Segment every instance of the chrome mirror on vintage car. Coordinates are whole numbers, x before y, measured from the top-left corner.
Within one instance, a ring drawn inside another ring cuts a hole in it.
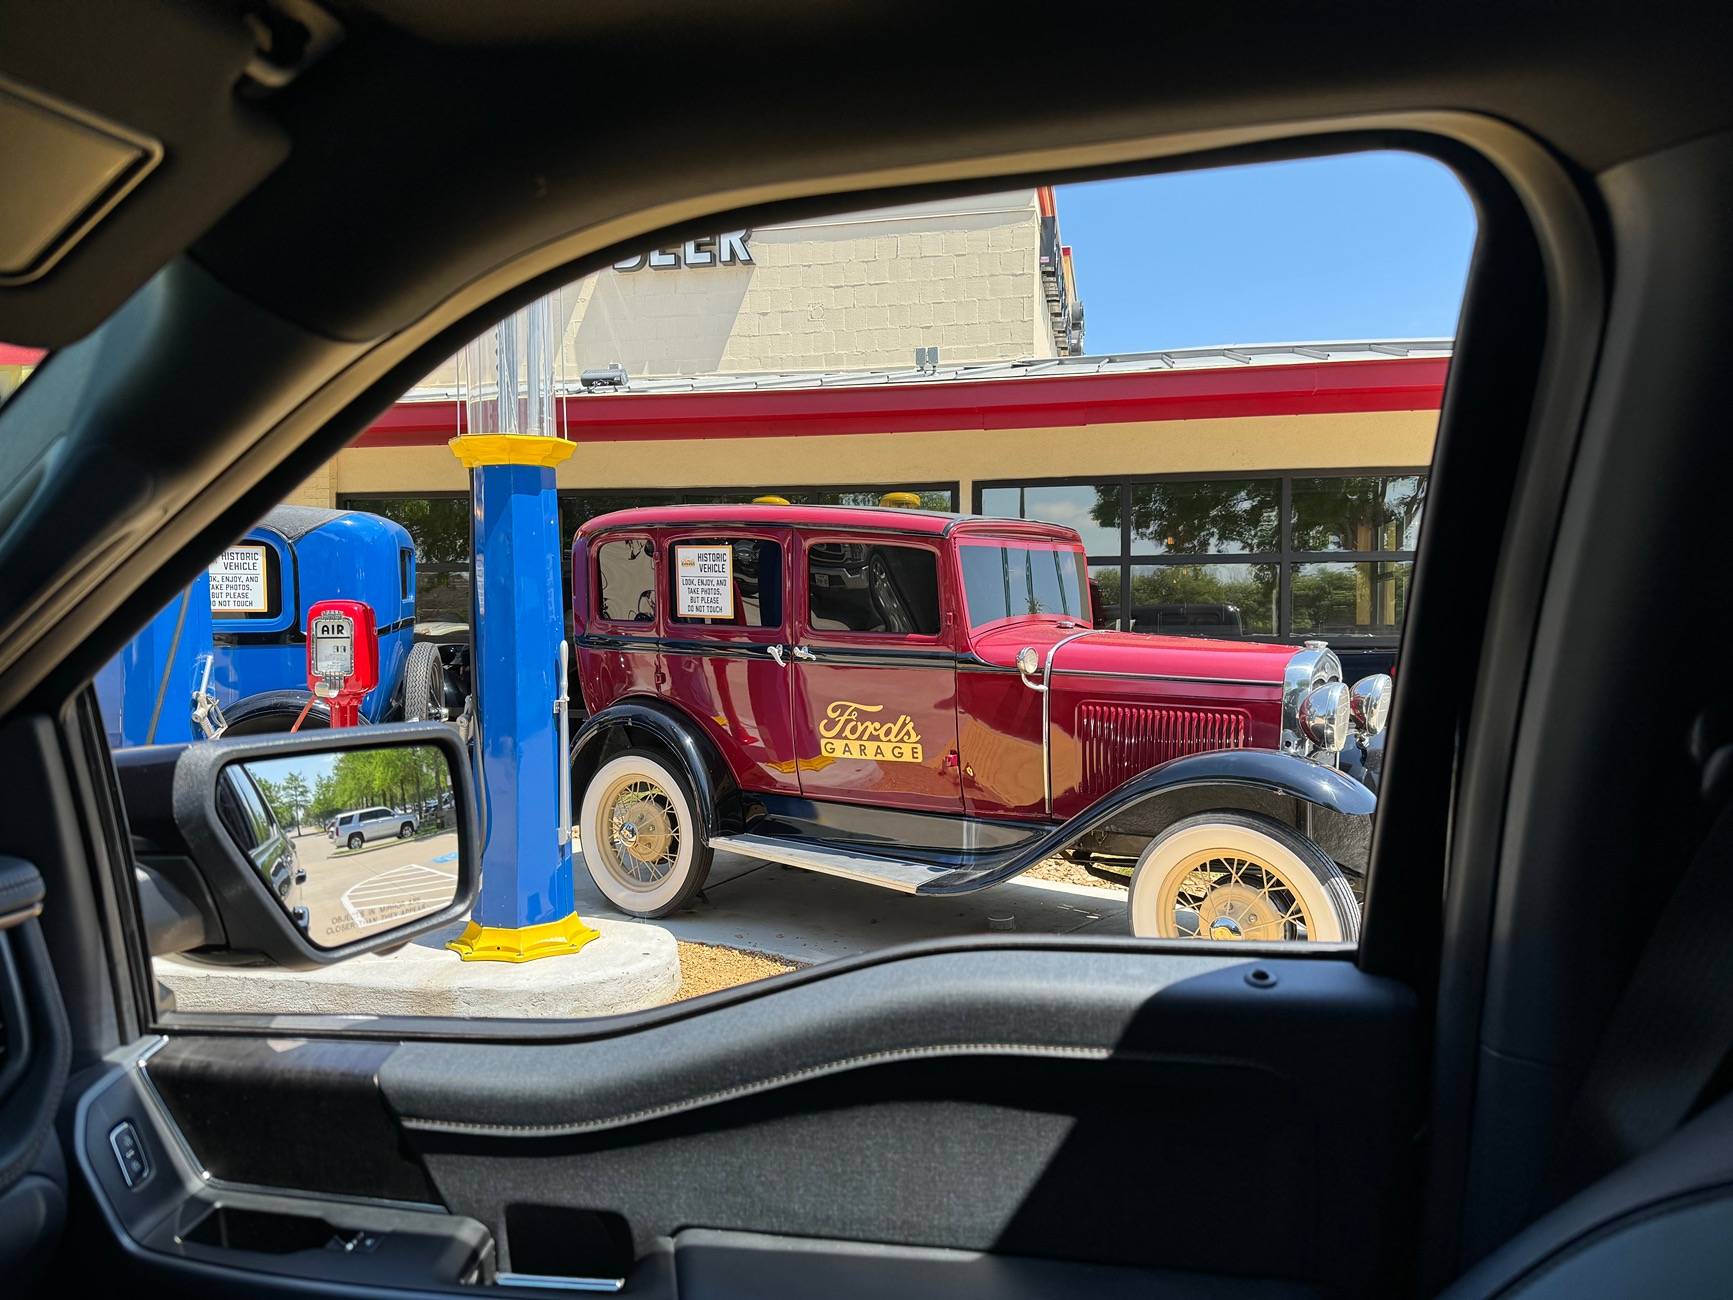
[[[153,957],[177,954],[229,964],[242,960],[302,970],[390,946],[461,918],[480,884],[468,763],[456,730],[439,723],[408,723],[116,751],[116,761],[133,831],[139,888]]]
[[[1306,696],[1300,707],[1299,725],[1306,739],[1322,754],[1332,754],[1340,751],[1345,745],[1351,733],[1352,722],[1350,690],[1343,682],[1335,681],[1317,687]]]
[[[1380,673],[1366,676],[1355,683],[1350,692],[1349,708],[1354,728],[1363,739],[1369,739],[1382,731],[1387,723],[1394,680],[1389,675]]]
[[[1025,685],[1036,691],[1041,691],[1046,688],[1042,683],[1035,679],[1040,669],[1040,657],[1038,652],[1033,646],[1025,646],[1016,655],[1016,666]]]

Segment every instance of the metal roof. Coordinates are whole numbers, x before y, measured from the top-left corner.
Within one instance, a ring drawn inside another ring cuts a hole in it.
[[[1453,352],[1452,338],[1417,338],[1243,344],[1089,356],[944,364],[929,369],[908,368],[715,374],[706,376],[628,377],[624,386],[585,390],[574,380],[562,382],[557,391],[566,396],[655,394],[885,386],[1049,377],[1237,368],[1410,358],[1449,358]],[[411,388],[403,402],[450,400],[462,396],[455,385]]]

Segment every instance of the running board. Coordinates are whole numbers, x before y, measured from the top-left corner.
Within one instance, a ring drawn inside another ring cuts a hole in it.
[[[921,885],[952,874],[952,869],[893,859],[864,855],[761,835],[747,833],[709,839],[711,848],[857,881],[909,894],[917,893]]]

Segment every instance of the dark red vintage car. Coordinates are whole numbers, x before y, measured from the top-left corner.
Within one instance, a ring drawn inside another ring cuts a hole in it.
[[[682,906],[701,886],[718,848],[917,894],[945,894],[991,887],[1058,853],[1129,881],[1132,928],[1139,936],[1351,940],[1358,934],[1358,886],[1369,844],[1375,742],[1388,706],[1389,677],[1370,677],[1349,689],[1329,648],[1128,633],[1093,628],[1085,552],[1075,531],[1040,523],[879,508],[755,505],[647,508],[599,516],[580,528],[572,552],[578,671],[589,716],[572,744],[583,858],[602,893],[628,914],[657,917]]]

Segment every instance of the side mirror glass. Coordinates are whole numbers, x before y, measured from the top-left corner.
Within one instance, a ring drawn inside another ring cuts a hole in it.
[[[196,959],[260,961],[287,969],[308,969],[401,943],[464,917],[479,888],[479,851],[467,754],[455,728],[439,723],[405,723],[117,751],[115,758],[133,832],[152,956],[184,953]]]
[[[316,947],[334,950],[373,934],[388,932],[449,906],[456,896],[460,853],[450,769],[444,752],[428,744],[405,744],[233,762],[219,773],[216,809],[238,852],[248,860],[268,894]]]

